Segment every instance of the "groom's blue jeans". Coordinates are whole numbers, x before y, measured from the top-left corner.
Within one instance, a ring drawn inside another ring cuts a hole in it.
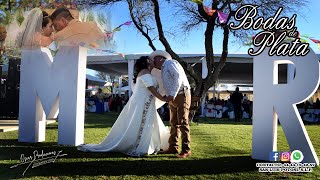
[[[178,146],[179,134],[181,131],[182,143],[182,152],[189,152],[190,150],[190,137],[189,116],[189,112],[191,101],[191,97],[190,93],[185,93],[181,94],[178,94],[175,99],[171,102],[169,103],[170,113],[170,122],[171,126],[169,142],[169,150],[178,152]]]

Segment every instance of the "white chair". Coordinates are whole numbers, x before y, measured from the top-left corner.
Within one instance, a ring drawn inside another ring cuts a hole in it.
[[[228,107],[224,106],[222,110],[223,113],[228,110]]]
[[[315,117],[315,121],[317,122],[320,121],[320,109],[315,109],[314,113]]]
[[[215,108],[216,109],[215,116],[217,118],[222,118],[222,111],[223,107],[220,105],[216,105]]]
[[[320,115],[320,109],[315,109],[314,112],[315,115]]]
[[[298,108],[299,114],[301,114],[305,113],[305,109],[303,108]]]
[[[229,111],[231,112],[228,112],[229,119],[235,119],[234,111]]]
[[[243,110],[242,118],[247,119],[249,119],[249,113],[248,113],[244,111]]]
[[[91,105],[90,107],[89,105],[88,112],[96,112],[96,105]]]
[[[305,115],[304,113],[303,120],[310,122],[316,122],[317,120],[315,115],[310,113],[306,113]]]
[[[87,111],[90,112],[96,112],[96,106],[94,101],[88,101]]]
[[[316,109],[308,109],[307,108],[306,113],[311,114],[313,114],[315,110]]]
[[[207,104],[205,116],[208,117],[215,117],[215,113],[216,113],[214,109],[214,105],[212,104]]]
[[[88,103],[90,106],[95,105],[95,102],[93,101],[88,101]]]
[[[109,112],[109,109],[108,102],[104,102],[104,108],[105,112]]]

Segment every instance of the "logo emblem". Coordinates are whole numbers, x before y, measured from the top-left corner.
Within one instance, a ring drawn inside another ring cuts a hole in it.
[[[269,161],[279,161],[280,156],[280,152],[270,152],[269,155]]]
[[[289,162],[290,160],[290,152],[281,152],[281,157],[280,158],[281,162]]]
[[[303,159],[304,158],[303,153],[299,150],[294,150],[291,154],[290,162],[295,163],[300,163]]]

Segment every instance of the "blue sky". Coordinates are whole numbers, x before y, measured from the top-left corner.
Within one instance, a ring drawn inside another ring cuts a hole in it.
[[[148,45],[147,40],[135,28],[133,24],[130,26],[122,26],[121,31],[115,32],[115,39],[117,46],[115,51],[126,54],[141,53],[151,53],[152,49]],[[320,15],[320,0],[310,0],[310,2],[306,8],[301,10],[301,12],[296,12],[297,16],[296,26],[301,34],[307,34],[316,39],[320,40],[320,25],[319,21]],[[186,36],[181,33],[177,33],[176,36],[167,38],[169,42],[176,53],[205,53],[204,40],[204,35],[205,27],[204,27],[197,30],[195,30]],[[101,11],[109,11],[111,15],[111,23],[112,29],[131,19],[129,15],[128,8],[126,3],[120,2],[122,3],[117,3],[111,7],[99,9]],[[170,30],[174,32],[179,32],[180,30],[178,25],[176,25],[178,18],[172,18],[172,16],[166,16],[168,8],[161,9],[162,10],[164,30]],[[229,42],[229,54],[246,54],[249,47],[241,44],[233,43],[231,38]],[[220,54],[222,49],[222,34],[220,29],[215,32],[213,47],[214,45],[214,53]],[[320,51],[315,43],[309,41],[311,48],[319,55]],[[159,41],[155,41],[155,45],[157,49],[165,49]],[[94,72],[89,71],[90,75]]]

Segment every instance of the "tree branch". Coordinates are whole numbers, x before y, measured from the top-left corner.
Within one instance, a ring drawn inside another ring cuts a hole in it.
[[[141,25],[141,27],[138,23],[135,18],[137,17],[133,14],[133,4],[131,0],[127,0],[127,2],[129,6],[129,10],[131,18],[133,22],[136,27],[142,34],[147,40],[149,45],[152,49],[153,51],[157,49],[155,47],[152,40],[148,34],[148,29],[147,27],[147,32],[144,31],[142,25],[142,23],[140,23]]]
[[[181,59],[172,49],[169,43],[164,35],[161,19],[160,17],[159,4],[157,0],[152,0],[152,1],[154,5],[154,14],[157,26],[159,37],[159,39],[164,46],[166,51],[172,56],[172,58],[178,61],[192,78],[197,79],[199,79],[199,75],[198,74],[194,72],[193,68],[189,67],[187,63],[181,60]]]
[[[201,4],[198,4],[198,11],[201,16],[208,21],[208,20],[210,17],[205,11],[203,7],[203,6],[202,2]]]
[[[228,55],[228,51],[229,33],[229,28],[227,24],[224,24],[223,27],[224,36],[223,39],[223,48],[220,59],[219,63],[217,67],[218,68],[215,68],[213,76],[213,81],[216,82],[217,78],[218,80],[219,75],[223,68],[225,64]],[[227,20],[228,23],[231,17],[231,14],[229,14]],[[231,5],[229,4],[228,3],[229,11],[231,11]]]

